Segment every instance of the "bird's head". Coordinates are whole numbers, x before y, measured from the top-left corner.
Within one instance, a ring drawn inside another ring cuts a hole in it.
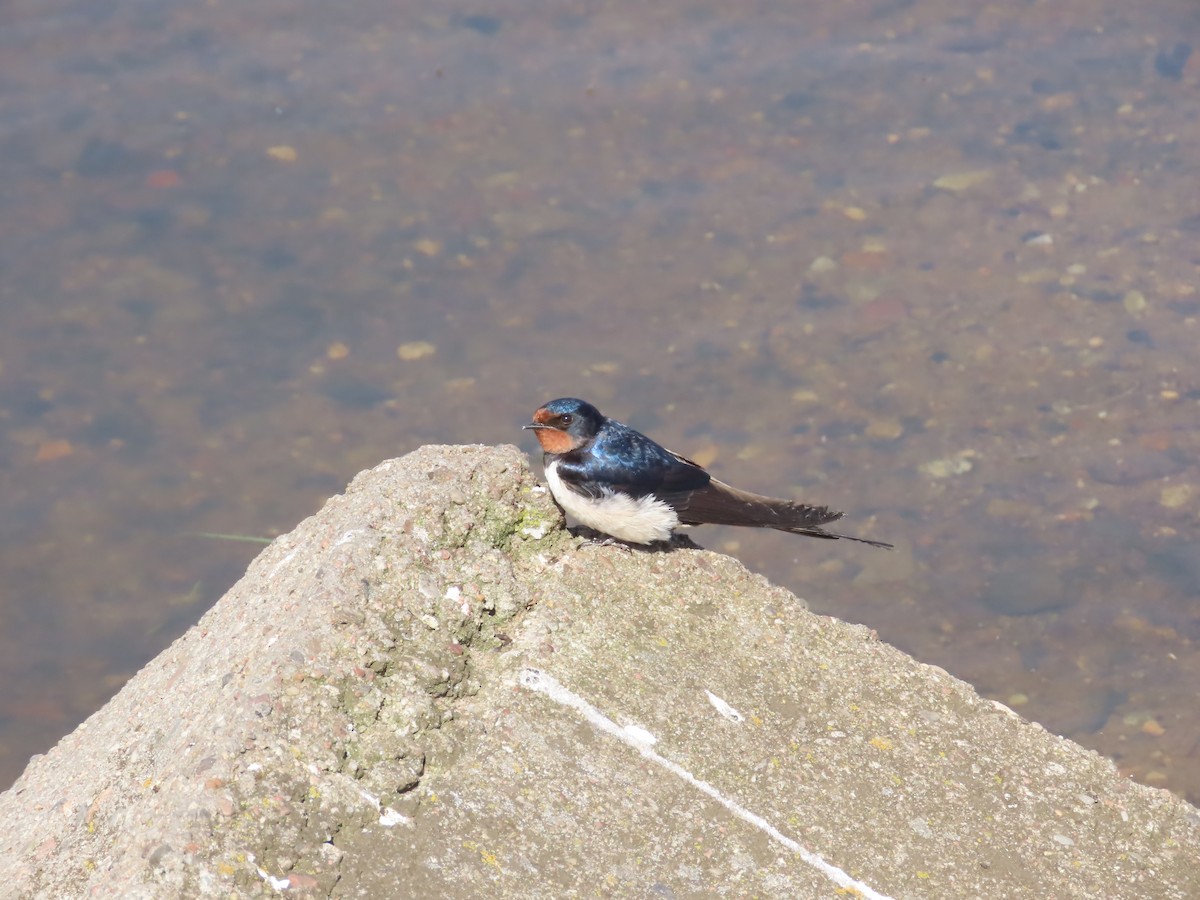
[[[575,398],[561,398],[545,404],[534,413],[531,422],[525,425],[524,429],[534,430],[543,450],[548,453],[562,454],[578,448],[594,438],[605,419],[598,409],[586,402]]]

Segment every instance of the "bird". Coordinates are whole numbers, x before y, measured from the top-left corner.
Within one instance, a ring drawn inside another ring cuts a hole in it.
[[[828,530],[823,526],[843,518],[843,512],[739,490],[713,477],[699,464],[666,448],[640,432],[604,415],[591,403],[570,397],[553,400],[538,408],[523,429],[533,430],[543,451],[544,472],[552,495],[566,513],[588,528],[627,543],[646,545],[670,541],[677,526],[712,524],[768,528],[826,540],[849,540],[891,550],[894,545]]]

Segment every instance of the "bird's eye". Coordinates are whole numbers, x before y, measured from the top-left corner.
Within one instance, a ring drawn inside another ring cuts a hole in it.
[[[561,425],[568,426],[573,422],[573,416],[570,414],[563,414],[560,418]]]

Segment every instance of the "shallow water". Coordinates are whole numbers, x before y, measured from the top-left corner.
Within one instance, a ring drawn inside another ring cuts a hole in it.
[[[897,553],[746,531],[699,529],[699,543],[731,552],[824,611],[857,622],[1055,730],[1113,757],[1132,776],[1200,801],[1198,542],[1200,384],[1192,358],[1198,335],[1197,93],[1200,63],[1189,51],[1198,18],[1191,2],[1000,4],[969,13],[937,2],[793,4],[570,4],[328,5],[21,2],[6,7],[0,44],[0,482],[0,784],[99,705],[219,597],[259,549],[201,533],[269,536],[288,530],[361,469],[429,442],[516,442],[532,409],[552,397],[577,394],[711,468],[726,482],[847,509],[846,531],[898,542]]]

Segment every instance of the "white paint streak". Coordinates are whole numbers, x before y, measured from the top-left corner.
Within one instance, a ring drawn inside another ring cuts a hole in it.
[[[400,824],[410,824],[412,820],[395,810],[389,807],[382,807],[379,822],[380,825],[386,828],[390,828]]]
[[[297,551],[294,550],[289,553],[272,568],[268,574],[268,579],[273,579],[277,572],[293,560]]]
[[[597,729],[616,738],[637,751],[645,758],[657,764],[720,803],[735,816],[764,832],[775,841],[799,856],[803,861],[815,868],[840,887],[854,890],[869,900],[892,900],[888,896],[853,878],[847,873],[785,835],[764,819],[732,800],[727,798],[711,785],[697,778],[676,763],[656,753],[649,745],[639,742],[583,698],[558,683],[552,676],[534,668],[523,668],[519,677],[521,685],[577,712]]]
[[[631,724],[624,726],[623,730],[627,738],[640,746],[651,747],[657,743],[657,738],[649,731],[643,727],[638,725]]]
[[[737,723],[744,721],[744,717],[737,709],[733,707],[721,698],[706,689],[705,694],[710,703],[721,715],[730,720]]]
[[[411,825],[413,820],[390,807],[383,806],[378,798],[365,791],[360,789],[358,794],[380,813],[379,824],[384,827],[391,828],[398,824]]]
[[[635,499],[624,493],[609,491],[599,498],[592,498],[581,495],[567,487],[557,473],[558,460],[554,460],[544,470],[552,494],[561,507],[581,524],[624,541],[642,544],[670,540],[673,529],[679,524],[678,514],[667,504],[652,495]]]
[[[256,864],[256,858],[254,854],[247,852],[246,857],[249,862],[253,864],[257,873],[269,887],[278,892],[286,891],[290,887],[290,882],[288,878],[279,878],[272,875]]]

